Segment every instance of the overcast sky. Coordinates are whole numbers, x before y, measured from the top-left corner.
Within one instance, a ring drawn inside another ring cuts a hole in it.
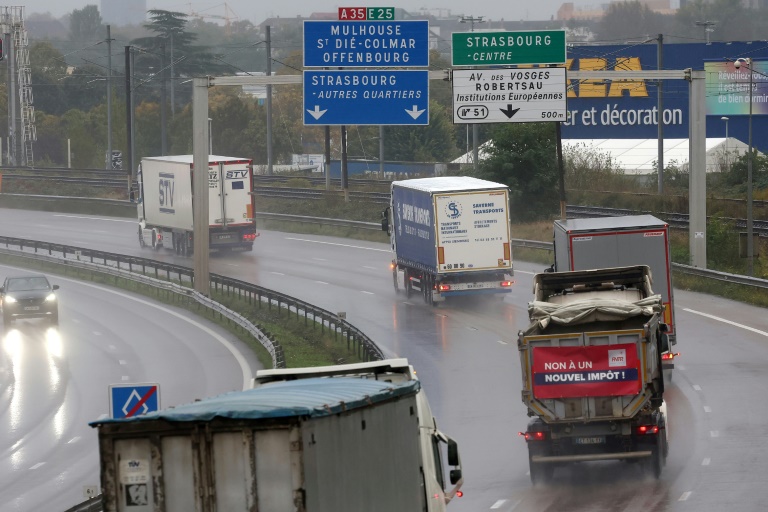
[[[546,20],[555,14],[563,0],[401,0],[394,1],[378,0],[352,0],[341,3],[323,0],[226,0],[226,4],[239,18],[258,23],[269,17],[283,17],[308,16],[313,12],[336,12],[338,7],[362,7],[366,6],[387,7],[394,6],[417,12],[424,8],[435,12],[442,10],[443,15],[464,15],[495,20]],[[48,12],[58,17],[89,4],[100,5],[100,0],[61,0],[54,2],[47,0],[28,0],[24,3],[27,14]],[[177,0],[147,0],[147,7],[184,12],[190,12],[190,3]],[[225,12],[224,1],[213,1],[207,2],[191,1],[192,10],[223,16]],[[601,0],[574,0],[575,5],[597,5]]]

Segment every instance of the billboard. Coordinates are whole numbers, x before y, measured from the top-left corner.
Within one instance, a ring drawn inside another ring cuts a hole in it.
[[[570,80],[567,98],[568,121],[563,124],[563,137],[571,139],[643,139],[656,138],[659,117],[657,98],[658,84],[651,80]],[[755,60],[755,96],[768,94],[768,81],[757,80],[760,60],[768,60],[768,46],[763,42],[664,44],[663,68],[704,70],[706,63],[732,63],[736,58],[748,56]],[[566,69],[572,71],[607,70],[658,70],[657,45],[653,42],[645,44],[605,45],[569,45]],[[665,138],[689,138],[689,83],[684,80],[663,80]],[[734,114],[707,114],[706,137],[725,137],[726,123],[719,118],[725,115],[729,117],[728,135],[746,142],[748,134],[748,116],[734,108]],[[757,134],[768,129],[768,117],[755,108],[753,115],[753,128]],[[724,87],[736,87],[741,78],[722,75],[721,81]],[[768,151],[768,139],[756,138],[754,146],[761,151]],[[707,88],[707,106],[723,93]]]
[[[705,62],[706,82],[706,115],[728,116],[743,115],[749,115],[749,104],[751,99],[753,116],[757,114],[763,115],[768,113],[768,61],[754,61],[751,67],[752,74],[751,78],[749,66],[743,64],[738,70],[732,61],[716,62]],[[750,85],[753,90],[750,99]]]

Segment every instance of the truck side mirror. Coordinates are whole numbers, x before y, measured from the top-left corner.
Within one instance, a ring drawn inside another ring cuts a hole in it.
[[[670,351],[669,337],[666,333],[662,333],[660,336],[660,345],[659,349],[661,353],[665,353]]]
[[[451,484],[454,485],[462,479],[462,470],[460,469],[454,469],[450,471],[450,476],[449,474]]]
[[[449,438],[448,441],[448,464],[451,466],[460,466],[460,461],[458,448],[458,444],[454,440]]]
[[[391,234],[389,220],[389,208],[387,208],[382,211],[381,216],[382,214],[381,227],[382,231],[384,231],[389,235]]]

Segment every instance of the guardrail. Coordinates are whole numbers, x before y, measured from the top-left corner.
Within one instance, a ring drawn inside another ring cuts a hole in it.
[[[187,267],[141,258],[47,242],[0,236],[0,245],[4,245],[7,253],[48,260],[54,263],[78,267],[140,282],[190,299],[205,307],[213,310],[250,333],[268,350],[273,358],[273,365],[277,368],[285,367],[285,357],[282,347],[245,318],[191,289],[194,284],[194,271]],[[217,274],[210,274],[211,289],[229,296],[234,294],[259,307],[263,305],[281,307],[295,314],[297,318],[304,317],[306,323],[310,321],[321,327],[322,333],[327,328],[337,338],[346,338],[348,349],[354,350],[359,357],[367,361],[384,359],[383,354],[378,346],[360,330],[336,314],[285,294],[256,285]],[[10,247],[19,247],[14,252]],[[48,252],[47,256],[38,252]]]

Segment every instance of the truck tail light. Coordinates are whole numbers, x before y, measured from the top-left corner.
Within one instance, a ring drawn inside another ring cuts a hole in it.
[[[655,425],[641,425],[636,428],[637,434],[642,435],[654,435],[659,433],[659,427]]]
[[[390,270],[394,270],[395,269],[395,265],[394,263],[390,263]]]
[[[546,439],[546,433],[541,431],[536,431],[534,432],[519,432],[519,435],[524,437],[526,441],[542,441]]]
[[[451,289],[450,285],[446,284],[442,284],[438,285],[438,290],[441,292],[448,291]]]
[[[162,240],[162,234],[161,232],[157,232],[156,234],[156,238],[158,242],[161,242]]]
[[[661,357],[663,361],[664,360],[674,360],[674,358],[680,355],[679,351],[678,353],[669,352],[667,353],[663,353]]]
[[[456,495],[456,497],[463,497],[463,491],[459,490],[457,490]]]
[[[514,281],[503,281],[499,283],[501,287],[511,287],[514,283]]]
[[[256,238],[256,234],[254,233],[245,233],[247,234],[243,234],[243,240],[246,241],[254,241]]]

